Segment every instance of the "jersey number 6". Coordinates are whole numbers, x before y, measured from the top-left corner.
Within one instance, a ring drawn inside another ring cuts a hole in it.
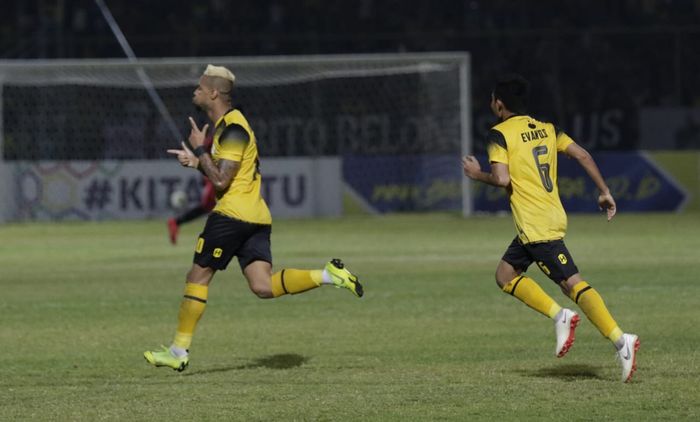
[[[548,150],[547,146],[538,146],[533,148],[532,152],[539,174],[541,180],[544,187],[547,192],[553,192],[553,184],[550,175],[550,163],[540,163],[539,156],[547,154]]]

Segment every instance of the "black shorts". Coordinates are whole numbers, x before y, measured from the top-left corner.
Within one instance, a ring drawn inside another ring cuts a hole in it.
[[[242,221],[216,213],[210,213],[203,231],[199,236],[196,247],[193,262],[202,267],[207,267],[217,270],[225,270],[233,256],[237,256],[241,269],[243,269],[254,261],[261,260],[272,264],[272,260],[270,243],[271,225],[256,224]]]
[[[517,235],[506,251],[502,259],[511,265],[517,270],[525,272],[532,262],[536,262],[541,271],[557,284],[567,279],[578,272],[578,270],[562,239],[550,241],[525,244],[522,244]]]

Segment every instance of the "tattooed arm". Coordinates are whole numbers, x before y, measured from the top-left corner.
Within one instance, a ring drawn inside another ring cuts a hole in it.
[[[199,163],[197,168],[201,170],[209,179],[212,183],[217,191],[222,191],[228,188],[238,172],[242,163],[223,159],[218,161],[218,166],[214,163],[211,157],[208,153],[202,153],[198,158]]]
[[[210,180],[217,191],[222,191],[228,188],[235,177],[241,165],[239,161],[225,160],[226,159],[219,160],[218,165],[214,163],[209,153],[204,149],[203,144],[208,124],[200,130],[192,118],[190,116],[190,122],[192,127],[189,138],[190,145],[195,149],[193,151],[188,148],[184,142],[182,142],[182,149],[170,149],[166,152],[176,155],[179,162],[184,166],[198,169]]]

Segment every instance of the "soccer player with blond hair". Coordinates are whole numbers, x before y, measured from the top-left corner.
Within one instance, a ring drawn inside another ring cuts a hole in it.
[[[151,365],[169,367],[181,372],[189,365],[189,350],[195,329],[206,307],[209,285],[217,271],[225,269],[235,255],[250,288],[259,298],[274,298],[287,294],[301,293],[326,284],[348,289],[357,297],[363,296],[363,289],[356,276],[349,272],[340,259],[330,260],[323,269],[313,270],[285,269],[273,273],[270,240],[272,219],[268,208],[261,194],[261,178],[256,136],[241,111],[232,106],[232,94],[235,78],[232,72],[224,67],[208,65],[193,94],[193,104],[205,111],[214,126],[211,152],[203,146],[209,124],[200,128],[190,116],[191,131],[189,137],[190,149],[183,141],[181,149],[167,150],[176,156],[181,165],[200,170],[211,182],[216,190],[217,201],[197,242],[192,266],[187,275],[184,293],[180,306],[177,329],[172,344],[155,351],[146,351],[143,356]]]
[[[529,82],[519,75],[510,75],[498,81],[492,93],[490,107],[500,121],[488,133],[488,155],[491,167],[490,173],[482,171],[479,163],[472,155],[462,159],[464,174],[471,179],[507,189],[517,234],[496,268],[496,281],[501,289],[554,321],[556,338],[555,356],[563,357],[573,345],[579,317],[575,311],[560,306],[531,278],[523,274],[533,262],[577,304],[595,327],[615,346],[622,368],[622,382],[629,381],[636,369],[636,356],[640,343],[637,335],[623,332],[611,315],[599,293],[583,279],[563,241],[567,225],[567,218],[559,197],[557,182],[557,153],[561,152],[574,159],[582,166],[599,190],[598,207],[606,210],[608,222],[612,220],[616,212],[616,203],[591,155],[552,123],[538,121],[527,114],[527,102],[529,95]]]

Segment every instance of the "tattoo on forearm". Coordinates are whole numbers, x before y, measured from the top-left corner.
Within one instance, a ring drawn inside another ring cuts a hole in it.
[[[199,157],[199,166],[204,174],[213,182],[215,181],[218,175],[218,169],[215,165],[210,155],[208,154],[204,154]]]
[[[219,171],[221,178],[222,183],[229,185],[233,180],[240,166],[238,162],[226,160],[221,160],[219,163]]]
[[[220,190],[228,187],[235,176],[240,166],[240,163],[228,160],[220,160],[217,166],[208,154],[204,154],[199,157],[200,162],[199,163],[200,167],[203,172],[209,179],[216,188]]]

